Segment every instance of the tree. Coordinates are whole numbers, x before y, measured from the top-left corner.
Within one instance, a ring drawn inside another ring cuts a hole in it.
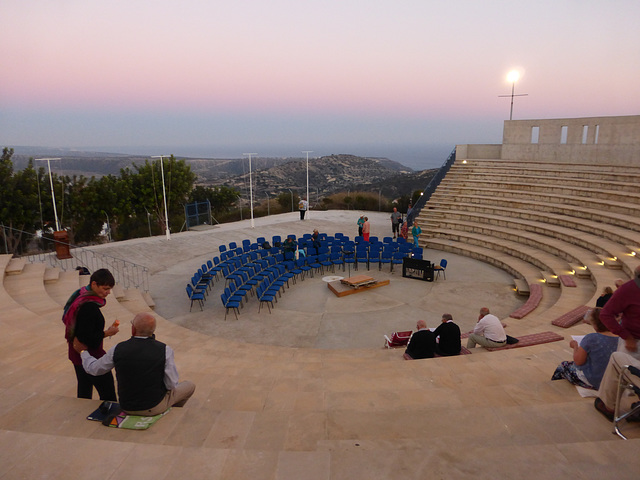
[[[31,239],[30,235],[24,236],[23,232],[35,234],[38,223],[39,206],[36,180],[37,174],[33,166],[33,162],[31,158],[28,165],[24,170],[13,173],[13,163],[11,159],[14,153],[13,149],[4,148],[0,160],[0,177],[2,181],[0,185],[0,220],[4,226],[10,227],[2,230],[2,236],[7,246],[8,253],[16,253],[26,246]]]
[[[210,187],[196,186],[192,191],[189,197],[189,203],[209,201],[214,215],[227,212],[231,209],[238,199],[239,191],[235,189],[226,186]]]
[[[165,211],[161,169],[160,162],[162,160],[164,173],[167,211],[168,215],[171,219],[170,224],[182,223],[183,215],[183,206],[187,201],[196,177],[184,160],[176,160],[173,155],[167,159],[159,159],[151,163],[148,159],[143,166],[133,165],[138,174],[131,177],[132,183],[132,190],[135,196],[135,205],[142,206],[154,215],[161,230],[165,232]]]
[[[278,195],[276,199],[279,205],[281,206],[283,211],[289,211],[289,209],[293,209],[297,208],[300,198],[297,193],[293,192],[294,193],[288,192],[283,192]]]

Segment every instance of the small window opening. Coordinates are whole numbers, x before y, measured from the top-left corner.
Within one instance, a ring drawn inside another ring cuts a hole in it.
[[[533,126],[531,130],[531,143],[533,144],[537,144],[539,141],[539,126]]]

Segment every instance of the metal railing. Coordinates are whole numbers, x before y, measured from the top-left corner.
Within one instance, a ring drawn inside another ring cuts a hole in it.
[[[412,220],[418,216],[421,210],[426,204],[440,183],[444,178],[451,167],[455,163],[456,157],[456,149],[454,148],[438,171],[431,179],[429,183],[425,188],[422,194],[414,206],[411,214]]]
[[[117,283],[126,289],[133,288],[141,289],[145,292],[149,292],[149,269],[141,265],[106,254],[100,253],[85,247],[80,247],[48,237],[43,239],[34,234],[2,225],[3,230],[11,230],[29,236],[36,240],[41,240],[53,246],[53,250],[48,249],[38,252],[31,252],[20,255],[14,252],[15,257],[25,258],[29,263],[42,263],[66,271],[76,270],[80,267],[85,267],[91,272],[103,268],[109,269],[113,275]],[[71,258],[59,259],[55,250],[56,244],[66,249],[68,247]]]

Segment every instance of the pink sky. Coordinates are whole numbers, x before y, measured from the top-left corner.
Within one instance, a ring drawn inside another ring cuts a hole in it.
[[[82,0],[4,0],[1,4],[0,55],[4,66],[0,82],[0,141],[5,145],[81,146],[200,142],[248,141],[254,138],[279,142],[325,143],[351,138],[362,143],[374,138],[383,142],[499,142],[503,120],[508,117],[509,100],[497,96],[512,91],[505,75],[516,66],[524,71],[515,91],[529,95],[516,100],[513,118],[540,118],[640,114],[640,27],[640,4],[637,0],[601,1],[475,1],[427,2],[423,0],[315,1],[292,0],[213,2],[209,0],[113,0],[105,3]],[[340,131],[336,132],[334,117],[339,119]]]

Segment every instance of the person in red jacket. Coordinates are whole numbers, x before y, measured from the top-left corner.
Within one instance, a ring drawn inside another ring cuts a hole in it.
[[[620,286],[613,294],[602,309],[600,313],[600,320],[610,331],[621,338],[621,344],[617,350],[640,359],[640,353],[638,347],[638,341],[640,338],[640,264],[634,269],[634,278]]]

